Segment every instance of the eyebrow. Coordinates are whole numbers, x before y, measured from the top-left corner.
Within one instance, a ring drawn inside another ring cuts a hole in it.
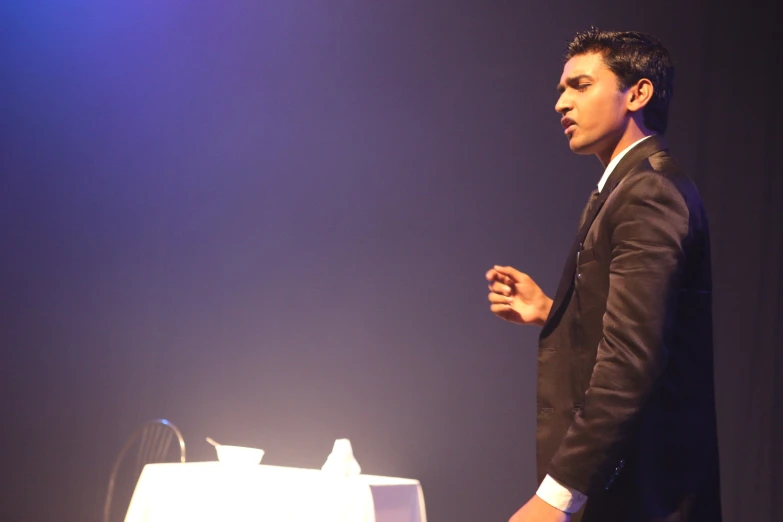
[[[573,87],[577,86],[580,80],[587,79],[593,81],[594,79],[593,77],[587,74],[581,74],[571,77],[570,77],[565,80],[565,84],[561,83],[557,85],[557,93],[562,94],[565,90],[565,85],[567,85]]]

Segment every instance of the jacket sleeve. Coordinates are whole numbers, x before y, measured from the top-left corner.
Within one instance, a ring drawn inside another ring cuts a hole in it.
[[[598,346],[596,360],[581,411],[577,414],[549,465],[548,474],[563,484],[589,495],[603,489],[622,465],[626,443],[634,430],[634,423],[667,363],[667,347],[684,259],[684,247],[689,227],[689,212],[686,202],[672,181],[653,171],[631,173],[616,189],[611,207],[604,218],[610,232],[611,256],[609,267],[609,287],[603,323],[603,336]]]

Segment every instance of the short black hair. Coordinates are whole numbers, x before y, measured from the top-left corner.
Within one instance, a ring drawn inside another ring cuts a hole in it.
[[[622,90],[629,88],[643,78],[650,80],[654,91],[651,100],[643,109],[644,124],[648,128],[662,134],[666,131],[668,120],[668,109],[673,93],[674,68],[669,52],[658,39],[650,35],[634,31],[617,32],[613,31],[604,31],[592,27],[585,31],[578,32],[568,44],[564,54],[564,63],[575,56],[591,53],[600,53],[606,66],[617,76]]]

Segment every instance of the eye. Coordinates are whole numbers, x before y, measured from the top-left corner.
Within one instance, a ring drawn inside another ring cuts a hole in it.
[[[581,91],[579,92],[584,91],[592,84],[588,83],[581,83],[577,85],[576,90]]]

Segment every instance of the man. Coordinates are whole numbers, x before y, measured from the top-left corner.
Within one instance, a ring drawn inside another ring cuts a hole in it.
[[[607,32],[593,29],[577,34],[567,48],[556,107],[572,152],[596,155],[606,169],[587,206],[555,297],[551,300],[529,276],[513,268],[497,266],[488,271],[490,310],[508,322],[542,325],[538,358],[537,465],[540,484],[537,494],[512,517],[511,522],[653,522],[721,522],[716,424],[714,402],[711,306],[711,276],[708,226],[702,203],[695,186],[669,154],[664,140],[674,72],[667,50],[652,36],[634,32]]]

